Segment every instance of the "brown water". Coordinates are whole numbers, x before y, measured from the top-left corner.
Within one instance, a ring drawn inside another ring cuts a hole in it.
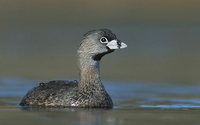
[[[76,66],[76,51],[82,38],[82,35],[89,30],[99,28],[110,28],[117,34],[118,38],[127,43],[128,48],[114,53],[102,59],[102,77],[107,79],[130,80],[140,80],[162,82],[191,83],[198,83],[200,80],[200,48],[200,18],[199,14],[200,10],[199,6],[200,2],[196,0],[171,0],[167,1],[153,0],[136,0],[132,1],[126,0],[120,0],[116,1],[112,0],[90,1],[91,0],[79,1],[74,1],[70,0],[62,1],[48,1],[22,0],[18,1],[14,0],[0,0],[0,76],[12,76],[36,79],[76,78],[78,73]]]

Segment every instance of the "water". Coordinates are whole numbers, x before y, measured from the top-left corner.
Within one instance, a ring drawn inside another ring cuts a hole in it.
[[[81,1],[68,0],[62,1],[48,1],[22,0],[18,1],[14,0],[1,0],[0,3],[0,104],[0,125],[34,125],[38,124],[51,125],[59,124],[90,125],[128,125],[139,124],[143,125],[167,124],[199,124],[200,110],[200,76],[200,48],[200,16],[199,16],[200,9],[199,5],[200,1],[194,0],[176,0],[170,1],[148,0],[107,0],[93,1],[89,0]],[[78,73],[76,66],[76,51],[79,46],[82,35],[90,29],[109,28],[124,42],[129,46],[125,49],[121,50],[104,57],[101,64],[101,76],[105,79],[113,79],[116,81],[104,81],[104,85],[111,96],[115,105],[113,109],[109,110],[100,109],[96,110],[72,109],[23,109],[18,106],[21,99],[28,90],[37,85],[40,80],[33,79],[43,79],[76,78]]]
[[[13,0],[0,0],[0,76],[9,76],[30,78],[37,79],[52,79],[60,77],[64,78],[67,77],[73,78],[77,76],[78,72],[76,69],[76,51],[84,34],[89,30],[103,28],[110,28],[117,36],[117,37],[129,46],[125,49],[117,51],[102,59],[102,78],[113,79],[157,81],[188,83],[198,83],[200,80],[199,73],[200,75],[200,41],[200,16],[196,16],[200,13],[199,0],[177,0],[173,1],[145,0],[108,0],[93,1],[89,0],[81,1],[65,0],[67,1],[50,1],[20,0],[20,2]]]
[[[32,125],[39,124],[45,124],[52,125],[56,124],[95,125],[121,125],[128,124],[126,125],[139,124],[196,124],[200,122],[199,118],[200,114],[200,84],[187,85],[183,84],[154,83],[148,83],[135,81],[131,82],[115,81],[104,81],[104,85],[108,92],[111,96],[114,102],[114,108],[109,110],[103,109],[83,109],[61,108],[57,109],[53,108],[45,108],[28,109],[19,107],[18,105],[21,99],[28,90],[33,87],[37,85],[38,80],[31,80],[15,78],[0,78],[0,125],[9,125],[14,124],[19,125],[28,124]]]

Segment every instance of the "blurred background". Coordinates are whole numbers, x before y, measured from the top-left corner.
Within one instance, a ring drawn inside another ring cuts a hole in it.
[[[0,77],[19,77],[19,78],[48,80],[53,79],[78,79],[78,69],[76,65],[76,51],[82,38],[83,34],[89,30],[101,28],[109,28],[123,41],[128,44],[128,48],[118,51],[104,57],[101,64],[101,74],[103,79],[110,80],[143,81],[153,82],[184,83],[190,84],[193,83],[199,83],[200,79],[200,18],[200,1],[196,0],[118,0],[47,0],[0,0]]]

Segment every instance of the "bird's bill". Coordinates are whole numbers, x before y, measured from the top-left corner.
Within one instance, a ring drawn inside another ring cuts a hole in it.
[[[113,41],[108,42],[106,46],[110,49],[112,50],[117,49],[127,48],[126,47],[128,46],[126,44],[120,41],[116,40],[111,40]]]

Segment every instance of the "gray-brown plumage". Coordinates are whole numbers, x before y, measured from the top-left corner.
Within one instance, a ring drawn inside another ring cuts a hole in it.
[[[125,48],[126,44],[118,40],[115,35],[110,30],[106,29],[101,29],[97,30],[90,31],[84,35],[84,38],[81,43],[80,47],[77,52],[78,54],[78,64],[80,71],[80,82],[74,81],[60,81],[62,80],[55,81],[51,81],[47,83],[40,83],[40,85],[30,90],[24,97],[20,103],[21,106],[32,106],[67,107],[76,107],[99,108],[112,108],[113,104],[112,100],[106,91],[100,79],[100,70],[99,72],[101,58],[105,55],[112,52],[116,49]]]

